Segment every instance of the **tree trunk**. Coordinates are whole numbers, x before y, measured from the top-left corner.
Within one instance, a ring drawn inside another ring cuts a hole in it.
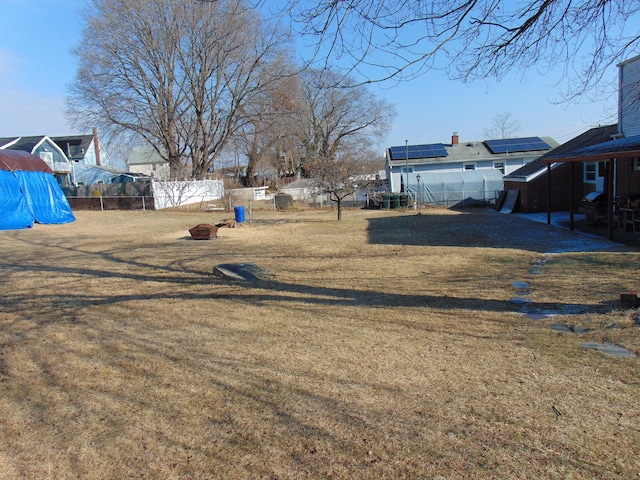
[[[246,175],[242,182],[245,187],[256,187],[255,167],[257,160],[256,155],[248,154],[248,161]]]
[[[342,202],[340,198],[338,198],[337,203],[338,217],[338,221],[341,221],[342,217]]]

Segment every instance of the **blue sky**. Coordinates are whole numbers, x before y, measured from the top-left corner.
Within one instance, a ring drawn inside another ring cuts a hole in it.
[[[560,98],[560,87],[554,85],[560,78],[558,71],[542,76],[532,71],[522,74],[512,73],[500,82],[492,80],[480,81],[467,85],[449,80],[438,71],[398,85],[371,85],[372,92],[396,105],[397,116],[383,146],[409,144],[449,142],[453,131],[458,132],[461,142],[484,139],[483,130],[489,128],[493,117],[508,111],[520,125],[517,136],[549,136],[562,143],[593,126],[617,122],[616,95],[594,102],[554,104],[552,100]],[[79,45],[83,25],[81,14],[83,0],[0,0],[0,137],[19,135],[59,135],[89,133],[76,131],[68,125],[64,116],[64,97],[76,71],[76,60],[70,51]],[[614,69],[609,73],[614,82],[618,72]]]

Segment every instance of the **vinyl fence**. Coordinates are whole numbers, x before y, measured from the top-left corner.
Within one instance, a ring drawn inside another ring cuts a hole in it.
[[[206,204],[224,198],[224,185],[222,180],[202,180],[200,181],[181,181],[165,182],[153,181],[151,186],[154,199],[155,207],[157,210],[194,204]]]

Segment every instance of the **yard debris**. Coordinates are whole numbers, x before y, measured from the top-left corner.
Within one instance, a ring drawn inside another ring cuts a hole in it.
[[[620,294],[621,303],[628,308],[635,308],[640,306],[640,302],[636,292],[626,292]]]
[[[561,415],[562,417],[562,413],[557,409],[555,405],[553,405],[552,408],[556,416],[556,422]]]
[[[235,219],[231,218],[227,219],[225,219],[217,223],[216,226],[221,228],[224,227],[231,228],[235,228],[236,224],[236,223]]]

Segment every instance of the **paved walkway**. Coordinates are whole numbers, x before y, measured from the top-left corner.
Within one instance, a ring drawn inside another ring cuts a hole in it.
[[[610,248],[615,245],[620,246],[627,246],[640,249],[640,235],[629,232],[623,232],[619,230],[614,230],[614,237],[612,241],[607,239],[607,229],[605,225],[593,226],[584,224],[585,215],[579,214],[574,214],[574,233],[578,233],[582,235],[583,239],[583,243],[586,248],[600,250]],[[569,230],[570,220],[569,212],[552,212],[551,217],[551,225],[558,228]],[[541,213],[516,213],[512,214],[526,219],[540,223],[547,224],[547,212]]]

